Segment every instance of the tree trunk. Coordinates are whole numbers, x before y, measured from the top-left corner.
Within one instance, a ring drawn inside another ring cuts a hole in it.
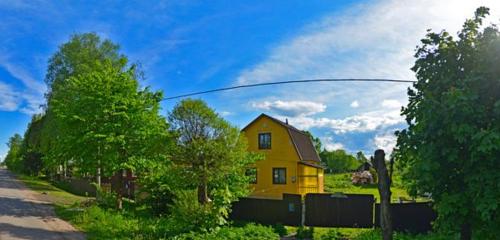
[[[391,184],[385,162],[385,154],[383,150],[379,149],[375,151],[374,158],[372,158],[372,163],[376,170],[378,175],[378,188],[380,196],[380,221],[382,233],[383,240],[392,240],[393,238],[392,219],[390,205],[391,196],[390,185]]]
[[[97,166],[96,179],[97,185],[100,189],[101,185],[101,165],[100,152],[100,148],[98,148],[98,152],[97,157],[98,157],[97,162]]]
[[[123,170],[119,170],[118,172],[117,181],[118,179],[117,188],[117,192],[116,190],[117,196],[117,204],[116,208],[119,210],[122,210],[123,208],[123,174]]]
[[[209,202],[208,197],[208,193],[207,184],[204,182],[198,186],[198,202],[203,205]]]
[[[472,238],[472,228],[470,224],[469,223],[465,223],[461,225],[460,239],[463,240],[471,240]]]

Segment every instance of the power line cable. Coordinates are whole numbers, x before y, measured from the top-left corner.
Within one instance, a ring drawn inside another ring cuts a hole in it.
[[[294,80],[273,82],[269,82],[253,84],[241,85],[234,86],[214,89],[196,92],[189,93],[165,98],[162,100],[169,100],[187,97],[215,92],[225,91],[230,90],[244,88],[257,87],[262,86],[277,85],[297,83],[325,82],[381,82],[404,83],[412,83],[417,82],[413,80],[397,79],[374,79],[340,78],[326,78],[324,79],[310,79]]]

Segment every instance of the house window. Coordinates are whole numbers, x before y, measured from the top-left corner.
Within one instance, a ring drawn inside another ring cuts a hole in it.
[[[274,168],[272,169],[273,173],[273,184],[286,184],[286,168]]]
[[[250,169],[246,169],[245,175],[249,178],[249,182],[252,184],[256,184],[257,182],[257,169],[255,168],[248,168]]]
[[[271,149],[271,133],[260,133],[258,136],[259,145],[259,149]]]

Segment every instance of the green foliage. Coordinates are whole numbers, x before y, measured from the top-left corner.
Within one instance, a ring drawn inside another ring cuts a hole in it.
[[[131,210],[121,212],[110,209],[104,209],[94,205],[80,210],[79,206],[76,205],[71,207],[57,207],[56,211],[59,216],[75,225],[86,232],[88,239],[100,239],[104,240],[111,239],[191,239],[229,239],[233,240],[244,239],[278,239],[279,235],[274,232],[272,228],[254,224],[249,224],[242,226],[235,227],[231,226],[225,226],[208,231],[192,231],[193,227],[177,222],[177,218],[168,217],[156,218],[152,218],[148,215],[144,215],[139,212]]]
[[[278,233],[280,237],[284,236],[288,234],[288,230],[286,228],[283,224],[277,223],[279,224],[275,224],[271,227],[273,227],[275,233],[276,231],[277,235]]]
[[[114,207],[116,203],[116,194],[112,192],[106,191],[102,189],[96,184],[96,201],[100,207],[101,207],[105,209],[110,209]]]
[[[393,236],[393,240],[455,240],[459,239],[457,235],[446,235],[434,233],[416,235],[401,233],[396,232]],[[354,240],[377,240],[382,239],[380,229],[373,229],[375,230],[366,231],[362,232],[352,239]]]
[[[210,214],[215,213],[212,227],[223,223],[229,212],[230,203],[238,198],[248,194],[249,177],[245,175],[246,168],[257,160],[260,156],[247,152],[247,145],[244,137],[237,128],[231,125],[200,100],[186,99],[177,104],[169,115],[169,119],[173,133],[176,137],[176,147],[172,155],[174,164],[172,173],[178,173],[176,181],[181,184],[180,189],[197,189],[197,201],[202,205],[211,209]]]
[[[9,150],[4,160],[5,163],[8,168],[9,169],[15,172],[19,172],[22,171],[23,167],[21,151],[22,147],[23,140],[21,136],[18,134],[16,134],[10,138],[7,144],[9,148]]]
[[[108,61],[115,69],[122,70],[126,67],[128,60],[124,55],[119,53],[119,45],[116,44],[107,39],[103,40],[95,33],[84,33],[72,35],[69,41],[61,45],[58,50],[49,60],[45,81],[49,87],[49,90],[53,90],[54,86],[59,84],[71,77],[80,74],[94,71],[101,63]]]
[[[323,162],[326,163],[329,172],[339,173],[344,172],[352,171],[356,169],[360,166],[361,162],[360,162],[353,156],[349,154],[344,150],[341,149],[332,151],[328,151],[325,149],[320,153],[320,157]]]
[[[40,174],[40,173],[43,168],[43,163],[42,159],[43,155],[41,147],[42,135],[42,130],[44,126],[45,120],[45,115],[34,115],[31,120],[24,135],[22,148],[21,152],[23,164],[23,173],[36,176]]]
[[[319,240],[333,240],[342,239],[343,235],[336,229],[329,229],[326,233],[320,236]]]
[[[343,173],[341,174],[325,174],[324,177],[325,192],[338,192],[354,194],[371,194],[376,197],[376,201],[380,201],[378,189],[376,184],[356,185],[352,184],[351,178],[352,174],[348,173]],[[396,202],[400,199],[398,198],[411,199],[410,195],[407,193],[406,189],[401,186],[401,184],[394,184],[391,188],[392,195],[391,196],[391,201]],[[429,201],[429,199],[423,198],[417,198],[416,201]]]
[[[314,228],[312,227],[305,227],[301,226],[297,229],[296,238],[299,239],[313,239],[314,233]]]
[[[99,165],[105,169],[105,174],[109,175],[128,166],[124,166],[133,158],[153,158],[162,157],[162,144],[167,143],[167,125],[164,119],[158,115],[159,105],[163,94],[151,92],[147,89],[140,89],[137,81],[134,77],[133,69],[123,72],[118,71],[108,63],[104,63],[99,69],[67,79],[55,88],[49,103],[54,114],[54,121],[58,124],[61,135],[58,140],[59,149],[55,149],[61,155],[74,160],[75,164],[79,166],[79,170],[86,172],[94,172]]]
[[[41,134],[44,122],[44,115],[34,115],[28,126],[23,138],[17,134],[10,139],[7,145],[10,147],[9,152],[5,160],[7,167],[14,172],[37,176],[43,168],[42,156],[43,156],[40,146],[41,140]]]
[[[139,224],[137,219],[127,217],[109,210],[105,210],[96,206],[92,206],[84,210],[85,211],[74,218],[73,222],[77,225],[84,226],[84,230],[87,232],[89,239],[134,239],[130,234],[138,231]]]
[[[368,162],[368,160],[362,151],[358,151],[356,154],[356,158],[359,162],[363,163]]]
[[[193,232],[181,235],[173,238],[173,239],[178,240],[242,240],[266,240],[279,239],[279,235],[274,232],[272,228],[254,224],[248,224],[242,227],[223,227],[219,229],[210,232],[202,233],[197,233]]]
[[[479,236],[483,239],[492,239],[499,235],[500,215],[500,194],[499,187],[500,177],[498,157],[500,153],[500,60],[500,34],[496,26],[482,27],[483,18],[490,12],[486,7],[477,8],[474,18],[466,21],[456,39],[444,30],[438,33],[429,32],[422,42],[415,55],[417,59],[413,68],[418,81],[408,90],[409,102],[402,112],[409,126],[406,130],[399,132],[396,155],[403,176],[413,194],[431,193],[438,213],[437,227],[441,230],[457,232],[461,229],[472,228],[475,236]]]
[[[175,198],[172,205],[171,216],[178,225],[182,226],[183,231],[187,232],[192,231],[207,231],[213,228],[213,227],[223,225],[225,222],[224,215],[220,214],[214,203],[201,204],[198,201],[194,190],[175,191]]]
[[[173,202],[174,196],[173,192],[179,184],[176,180],[176,176],[180,173],[174,173],[174,169],[167,163],[148,161],[141,160],[143,161],[134,162],[135,169],[141,176],[136,180],[140,185],[138,196],[136,200],[141,204],[147,206],[155,216],[162,216],[169,213],[170,206]]]
[[[126,57],[119,53],[119,46],[106,39],[101,39],[96,33],[85,33],[72,35],[69,41],[61,45],[49,60],[45,81],[48,85],[47,104],[45,116],[46,120],[43,128],[42,135],[41,147],[45,156],[43,162],[52,175],[56,173],[61,165],[67,166],[71,164],[68,161],[76,154],[65,154],[68,148],[68,144],[72,144],[72,140],[60,126],[61,116],[54,113],[52,103],[53,97],[60,92],[65,92],[68,79],[75,77],[87,76],[93,72],[99,71],[105,63],[106,63],[118,72],[122,72],[126,71],[128,61]],[[96,156],[88,156],[88,153],[82,153],[77,159],[84,157],[88,159],[97,159]],[[137,75],[136,70],[133,75]],[[70,114],[65,117],[71,117]],[[103,86],[95,86],[98,88]],[[84,172],[88,169],[83,169]]]
[[[372,176],[373,180],[374,183],[378,183],[378,174],[376,170],[372,167],[370,167],[369,171]],[[393,174],[393,181],[391,182],[391,186],[394,186],[394,181],[395,183],[394,179],[395,177]]]

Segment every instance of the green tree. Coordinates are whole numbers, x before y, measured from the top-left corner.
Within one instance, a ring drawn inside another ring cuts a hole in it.
[[[409,104],[402,111],[409,126],[406,130],[399,132],[396,155],[405,181],[413,194],[431,193],[438,213],[437,227],[441,230],[461,232],[461,239],[471,239],[472,233],[480,239],[493,239],[498,237],[500,221],[500,173],[499,168],[500,140],[500,33],[495,25],[481,28],[483,19],[489,12],[488,8],[482,7],[476,10],[474,18],[466,21],[456,39],[444,30],[438,33],[429,32],[414,55],[417,59],[413,68],[418,81],[408,90]]]
[[[68,78],[62,83],[54,86],[49,104],[54,115],[54,121],[58,126],[60,134],[57,142],[59,147],[54,150],[60,155],[67,159],[72,159],[82,173],[93,173],[95,169],[100,168],[104,169],[103,174],[109,176],[124,169],[132,168],[132,164],[141,159],[148,160],[162,159],[166,158],[166,150],[165,145],[168,141],[168,126],[165,119],[159,115],[159,104],[162,99],[162,92],[152,92],[147,88],[141,88],[135,78],[134,68],[122,71],[114,67],[111,62],[107,61],[100,65],[95,65],[94,70]],[[118,208],[121,208],[121,191],[118,191]],[[120,181],[122,177],[121,172],[117,175]]]
[[[356,154],[356,158],[360,163],[364,163],[369,161],[368,160],[362,151],[358,151]]]
[[[71,159],[66,155],[61,147],[67,145],[59,141],[68,140],[60,131],[60,129],[55,120],[54,114],[52,110],[51,101],[52,96],[59,90],[64,90],[65,86],[64,82],[72,77],[76,77],[83,74],[88,74],[103,66],[105,62],[117,71],[125,71],[128,67],[128,60],[124,55],[119,52],[119,46],[106,39],[102,39],[95,33],[84,33],[72,35],[69,41],[61,45],[58,50],[49,60],[45,81],[48,86],[46,113],[44,126],[42,132],[42,138],[41,147],[42,151],[45,155],[44,162],[47,168],[52,170],[53,172],[61,166],[66,166]],[[96,169],[97,181],[100,185],[100,168]],[[99,151],[95,157],[100,161]],[[138,71],[134,71],[135,77],[139,76]]]
[[[128,64],[128,60],[125,55],[119,53],[120,46],[107,39],[102,39],[95,33],[73,34],[69,41],[61,45],[56,53],[50,58],[45,79],[46,84],[49,86],[49,91],[53,90],[52,87],[63,82],[70,77],[87,72],[91,72],[102,63],[107,61],[115,68],[119,70],[125,70]]]
[[[7,144],[9,148],[9,150],[4,160],[4,161],[6,165],[11,171],[18,172],[22,170],[22,164],[21,151],[23,140],[21,136],[22,135],[16,134],[10,138]]]
[[[321,159],[325,162],[329,171],[338,173],[342,172],[346,172],[354,170],[359,167],[360,163],[355,157],[349,154],[344,150],[340,149],[332,151],[327,151],[325,148],[320,154]]]
[[[41,149],[41,145],[42,131],[44,124],[44,120],[45,118],[43,114],[37,114],[32,117],[31,123],[29,123],[26,131],[24,135],[23,142],[21,150],[21,154],[23,165],[23,172],[27,174],[34,175],[38,175],[43,167],[43,163],[42,158],[43,154]]]
[[[249,180],[245,173],[246,168],[256,161],[258,155],[247,152],[247,146],[245,138],[236,127],[232,126],[201,100],[186,99],[177,104],[169,114],[169,122],[174,133],[177,137],[175,154],[172,159],[179,169],[179,181],[184,184],[183,189],[196,189],[198,204],[210,206],[212,211],[216,211],[221,224],[227,215],[230,202],[247,194],[249,190],[248,186]]]

